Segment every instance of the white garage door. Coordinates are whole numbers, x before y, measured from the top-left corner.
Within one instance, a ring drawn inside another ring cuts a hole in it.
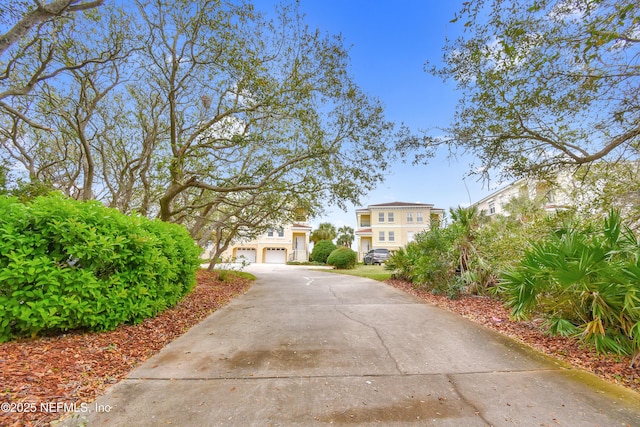
[[[286,263],[286,250],[278,248],[267,248],[265,252],[265,263],[273,263],[282,264]]]
[[[254,249],[244,249],[240,248],[236,250],[236,260],[241,263],[244,259],[245,262],[255,263],[256,261],[256,250]]]

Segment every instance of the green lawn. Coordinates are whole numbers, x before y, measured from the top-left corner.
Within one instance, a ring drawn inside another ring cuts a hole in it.
[[[226,277],[230,275],[232,276],[236,276],[241,278],[255,281],[257,279],[254,275],[247,272],[235,270],[214,269],[214,272],[217,272],[220,280],[226,280]]]
[[[368,278],[380,281],[383,281],[391,278],[391,272],[385,269],[383,265],[366,265],[358,264],[354,269],[346,270],[340,270],[336,269],[330,270],[321,270],[323,271],[356,276]]]

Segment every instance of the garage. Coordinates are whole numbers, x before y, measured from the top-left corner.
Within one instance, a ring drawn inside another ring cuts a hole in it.
[[[265,263],[276,264],[282,264],[286,263],[286,250],[282,248],[266,248],[265,253]]]
[[[256,261],[256,250],[251,248],[238,248],[236,251],[236,261],[239,262],[246,261],[244,262],[255,263]]]

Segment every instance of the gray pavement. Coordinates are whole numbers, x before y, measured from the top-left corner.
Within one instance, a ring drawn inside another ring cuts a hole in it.
[[[202,322],[129,374],[128,378],[110,388],[89,408],[92,412],[77,414],[64,422],[69,426],[158,426],[162,425],[205,426],[371,425],[502,426],[640,426],[640,396],[557,362],[479,325],[425,303],[390,286],[366,279],[282,265],[253,265],[246,268],[259,278],[248,292]]]

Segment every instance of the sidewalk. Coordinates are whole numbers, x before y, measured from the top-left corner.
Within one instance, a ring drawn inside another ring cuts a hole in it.
[[[391,287],[375,281],[295,267],[254,264],[246,269],[259,278],[248,292],[195,327],[132,372],[128,378],[113,386],[89,408],[93,411],[66,420],[64,425],[113,426],[148,426],[169,425],[192,426],[269,426],[341,424],[360,425],[518,426],[601,426],[640,425],[640,396],[552,360],[465,319],[432,306]]]

